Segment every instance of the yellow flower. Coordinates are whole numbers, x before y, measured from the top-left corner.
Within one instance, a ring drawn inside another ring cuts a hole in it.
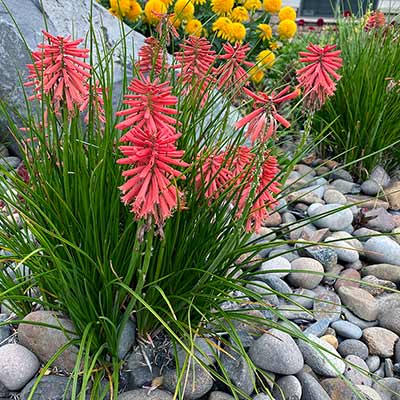
[[[270,68],[274,65],[275,61],[275,56],[273,52],[269,50],[262,50],[257,57],[257,61],[259,65],[266,68]]]
[[[230,42],[237,43],[241,43],[245,39],[246,33],[246,29],[244,25],[242,23],[238,22],[233,22],[230,26],[229,35],[228,39]]]
[[[260,34],[259,35],[262,40],[270,40],[272,37],[272,29],[270,25],[266,24],[259,24],[257,27],[257,28],[260,32]]]
[[[173,0],[161,0],[167,7],[167,8],[172,4]]]
[[[176,14],[178,18],[183,19],[189,20],[193,18],[194,12],[194,6],[191,0],[177,0],[174,7],[175,14]]]
[[[146,4],[145,5],[144,12],[146,17],[149,24],[154,24],[158,23],[159,19],[159,17],[154,14],[153,11],[154,11],[159,14],[165,14],[167,11],[167,6],[160,0],[148,0]]]
[[[233,22],[245,22],[249,20],[249,15],[247,9],[241,6],[240,6],[233,8],[232,12],[230,16]]]
[[[220,15],[230,13],[234,5],[234,0],[211,0],[212,11],[217,14]]]
[[[271,50],[275,50],[281,47],[281,44],[278,42],[271,42],[269,43],[269,47]]]
[[[191,19],[187,24],[185,28],[185,32],[190,35],[199,37],[202,35],[203,27],[201,21],[200,21],[196,19]]]
[[[288,39],[292,38],[296,34],[297,28],[297,26],[295,22],[291,20],[287,19],[281,21],[278,26],[278,33],[280,37],[284,39]]]
[[[264,77],[264,73],[262,69],[256,68],[252,68],[254,69],[250,70],[250,77],[253,82],[257,84],[261,82],[262,81]]]
[[[282,21],[286,19],[288,19],[294,21],[296,20],[296,12],[292,7],[288,6],[284,7],[279,11],[278,17],[279,15],[279,20]]]
[[[223,38],[221,39],[227,40],[229,36],[230,38],[230,33],[232,22],[229,18],[225,17],[220,17],[213,23],[212,30],[215,32],[217,32],[217,36]]]
[[[114,15],[121,18],[125,16],[129,10],[130,8],[130,1],[128,0],[110,0],[110,8],[111,6],[110,12]]]
[[[126,15],[126,18],[131,21],[133,22],[137,20],[141,15],[143,11],[140,5],[137,1],[131,1],[130,6],[130,8]]]
[[[262,5],[262,4],[260,0],[246,0],[243,5],[247,10],[251,11],[255,11],[261,9]]]
[[[182,22],[179,18],[174,15],[176,14],[170,14],[168,18],[169,18],[170,23],[176,28],[179,28]]]
[[[282,0],[264,0],[263,2],[264,8],[267,12],[272,13],[278,13],[281,8],[282,4]]]

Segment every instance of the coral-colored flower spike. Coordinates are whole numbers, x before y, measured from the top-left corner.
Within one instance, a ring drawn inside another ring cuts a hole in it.
[[[134,94],[125,95],[123,103],[129,106],[127,109],[117,112],[116,115],[126,117],[124,121],[116,125],[116,129],[124,130],[130,128],[140,128],[145,132],[152,134],[158,132],[164,135],[175,135],[176,131],[175,127],[176,123],[176,119],[171,116],[177,114],[176,108],[170,108],[177,104],[177,97],[171,95],[171,88],[167,82],[161,83],[157,79],[152,83],[148,77],[142,77],[141,80],[134,78],[131,82],[127,89]],[[125,135],[121,137],[121,141],[125,141]]]
[[[253,144],[257,141],[264,142],[277,132],[277,123],[282,125],[286,128],[290,127],[290,122],[277,112],[276,106],[282,103],[290,100],[298,96],[299,92],[298,90],[290,91],[290,87],[288,86],[276,94],[274,92],[269,95],[263,92],[253,93],[248,88],[243,88],[244,92],[254,99],[254,110],[235,124],[238,129],[248,125],[246,136],[250,139]]]
[[[210,84],[214,82],[213,71],[213,67],[216,57],[211,44],[207,39],[191,36],[180,45],[181,51],[175,53],[175,57],[178,63],[175,67],[181,70],[179,77],[181,77],[183,85],[185,85],[185,92],[186,94],[192,91],[192,90],[200,96],[202,106],[207,101],[208,95],[207,88],[208,90]]]
[[[175,178],[184,178],[181,173],[173,167],[185,167],[190,166],[181,160],[185,152],[176,149],[175,143],[180,134],[165,136],[157,132],[151,135],[138,128],[134,128],[125,135],[125,141],[130,142],[129,145],[120,146],[120,150],[127,157],[117,161],[118,163],[131,165],[131,169],[124,171],[122,175],[128,179],[120,188],[124,195],[121,200],[126,204],[130,204],[132,211],[137,219],[152,217],[158,226],[162,225],[166,219],[172,215],[173,210],[177,208],[182,194],[178,189],[175,182]]]
[[[153,37],[145,38],[145,45],[142,46],[139,52],[139,60],[136,65],[139,69],[140,73],[144,74],[145,73],[154,72],[155,76],[159,75],[162,71],[167,65],[166,60],[166,55],[158,39]]]
[[[179,39],[179,35],[173,23],[177,17],[174,13],[168,14],[169,13],[161,14],[153,10],[152,12],[155,16],[159,18],[159,21],[156,28],[157,33],[159,38],[163,38],[168,46],[169,46],[171,42],[171,38]]]
[[[264,162],[262,166],[261,174],[258,185],[255,192],[255,199],[250,210],[246,225],[246,231],[250,232],[254,231],[259,232],[263,222],[269,215],[268,210],[274,208],[277,202],[274,196],[280,192],[279,183],[276,179],[279,169],[277,159],[265,152],[264,158]],[[246,206],[250,196],[252,188],[252,181],[249,182],[240,197],[238,207],[239,211],[238,215],[241,215]]]
[[[86,59],[90,50],[76,47],[83,42],[83,39],[71,40],[71,37],[54,36],[43,30],[44,37],[48,40],[48,44],[43,43],[38,45],[39,51],[32,52],[34,63],[27,66],[30,72],[29,81],[24,86],[33,86],[35,93],[29,99],[31,100],[35,98],[41,99],[42,92],[50,96],[56,112],[60,110],[61,105],[65,103],[68,111],[71,116],[74,112],[74,108],[82,104],[87,93],[87,87],[86,82],[90,75],[88,71],[92,67],[79,59]]]
[[[248,83],[250,76],[245,70],[243,66],[250,68],[254,67],[254,64],[246,60],[247,54],[250,49],[250,44],[243,45],[237,44],[234,46],[226,42],[223,47],[225,54],[219,56],[218,59],[226,61],[216,71],[218,78],[218,86],[220,90],[223,86],[230,90],[234,88],[235,92],[239,90]]]
[[[199,193],[205,188],[204,194],[206,198],[218,198],[221,193],[226,186],[227,182],[230,180],[232,175],[225,165],[227,160],[224,152],[219,154],[210,154],[205,161],[201,161],[201,156],[199,156],[200,162],[200,170],[197,174],[195,180],[196,189]]]
[[[303,88],[304,92],[306,106],[312,110],[316,110],[322,107],[328,97],[333,95],[336,89],[336,82],[342,77],[336,72],[342,65],[341,50],[336,50],[336,45],[329,45],[322,48],[316,45],[310,43],[307,48],[308,52],[300,52],[300,62],[309,64],[296,71],[299,86]]]
[[[124,103],[130,107],[116,113],[127,118],[117,125],[117,129],[128,130],[119,140],[127,144],[119,147],[126,158],[120,159],[119,164],[129,164],[132,168],[122,173],[128,178],[125,184],[120,187],[124,195],[121,201],[132,206],[132,211],[137,219],[147,218],[151,217],[159,227],[181,203],[182,194],[179,190],[176,182],[177,178],[185,178],[175,167],[189,167],[182,159],[185,152],[177,149],[176,142],[180,135],[175,129],[176,121],[171,115],[177,114],[176,108],[170,108],[177,104],[177,98],[171,95],[171,88],[167,82],[161,83],[156,79],[153,83],[147,78],[141,77],[141,80],[134,78],[128,88],[133,94],[125,95]]]
[[[385,26],[386,21],[384,13],[378,10],[374,12],[369,16],[365,26],[365,30],[368,31],[375,29],[381,28]]]

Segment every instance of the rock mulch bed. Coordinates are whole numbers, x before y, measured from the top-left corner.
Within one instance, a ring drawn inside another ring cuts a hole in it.
[[[313,165],[299,164],[287,179],[292,189],[280,203],[279,209],[270,216],[260,234],[253,237],[255,241],[269,243],[268,247],[248,262],[248,269],[263,257],[269,259],[261,263],[254,278],[245,286],[259,293],[270,306],[255,310],[250,304],[252,299],[239,292],[233,293],[237,301],[223,304],[226,309],[241,309],[281,324],[286,331],[274,328],[263,333],[237,322],[237,332],[253,363],[268,374],[264,384],[269,386],[271,394],[254,392],[255,375],[244,360],[228,347],[219,357],[233,383],[255,400],[293,400],[356,399],[354,387],[367,399],[376,400],[400,399],[400,293],[394,292],[400,285],[400,221],[400,182],[390,178],[383,168],[377,167],[361,185],[354,182],[352,176],[332,163],[321,164],[316,161]],[[58,349],[73,338],[73,324],[64,316],[46,311],[34,311],[24,319],[63,327],[70,335],[47,327],[21,324],[13,330],[8,326],[0,327],[0,399],[6,399],[18,392],[22,400],[26,399],[41,365],[47,362]],[[120,343],[120,358],[126,360],[122,381],[125,392],[118,397],[123,400],[170,400],[177,384],[177,373],[170,362],[168,368],[157,362],[157,351],[148,351],[146,358],[153,364],[150,370],[137,340],[134,321],[129,321]],[[32,399],[61,399],[68,382],[67,374],[72,370],[76,360],[77,348],[70,346],[53,365],[62,374],[45,376]],[[189,372],[184,399],[227,400],[235,398],[218,382],[196,364]],[[216,364],[215,349],[199,338],[197,343],[208,357],[198,354],[207,364]],[[0,321],[12,318],[4,303]],[[291,301],[278,297],[275,292],[285,293]],[[19,165],[12,156],[10,165],[15,168]],[[289,238],[294,245],[279,243]],[[3,156],[9,157],[4,148],[0,148]],[[277,312],[286,319],[279,321]],[[303,217],[311,217],[311,221],[304,221]]]

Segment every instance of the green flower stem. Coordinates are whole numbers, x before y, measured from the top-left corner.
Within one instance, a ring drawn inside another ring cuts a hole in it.
[[[145,298],[142,292],[145,284],[146,278],[150,264],[152,254],[152,250],[154,234],[154,227],[153,224],[151,228],[146,234],[146,246],[143,265],[142,268],[138,268],[138,280],[135,291],[140,297]]]

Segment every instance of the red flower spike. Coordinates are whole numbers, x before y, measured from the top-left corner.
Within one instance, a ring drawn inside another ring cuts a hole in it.
[[[127,118],[117,125],[117,129],[128,130],[119,141],[128,143],[119,147],[125,158],[118,160],[118,163],[130,165],[132,168],[122,173],[127,179],[125,184],[120,187],[123,193],[122,201],[126,204],[130,204],[132,211],[137,219],[150,218],[160,227],[164,222],[181,203],[182,194],[177,187],[176,180],[185,177],[175,167],[188,167],[189,165],[182,160],[184,152],[176,149],[176,142],[180,135],[175,129],[176,120],[170,116],[177,113],[176,109],[169,107],[177,105],[177,98],[171,95],[171,88],[167,82],[161,83],[156,79],[153,83],[147,78],[133,79],[128,87],[133,95],[125,95],[124,103],[131,107],[116,114]]]
[[[254,231],[259,232],[263,222],[269,215],[268,209],[274,208],[277,202],[273,196],[280,192],[280,184],[276,181],[276,177],[279,172],[278,162],[276,158],[265,153],[264,158],[265,160],[261,170],[261,174],[258,185],[255,192],[255,199],[250,210],[246,225],[246,231],[250,232]],[[251,193],[253,184],[253,179],[250,180],[241,194],[238,205],[238,217],[240,217],[245,209]],[[253,168],[253,173],[255,173],[255,168]]]
[[[164,38],[168,47],[171,42],[171,37],[174,38],[179,39],[179,34],[177,30],[173,24],[173,22],[176,17],[174,13],[168,14],[169,13],[162,14],[157,12],[153,10],[152,13],[160,19],[156,27],[156,30],[159,38]]]
[[[243,67],[253,68],[254,64],[246,60],[247,54],[250,49],[250,44],[242,45],[238,43],[233,46],[229,43],[227,43],[222,45],[225,53],[217,58],[226,62],[216,69],[216,75],[218,75],[218,88],[220,89],[225,86],[228,90],[232,88],[236,91],[238,91],[244,86],[248,84],[250,76]]]
[[[185,152],[176,149],[175,143],[180,134],[165,136],[157,132],[151,136],[139,128],[133,128],[126,135],[125,141],[130,142],[130,145],[119,146],[126,158],[118,160],[118,164],[130,164],[132,168],[123,172],[123,176],[128,179],[120,188],[124,195],[121,201],[131,205],[131,209],[137,219],[153,217],[155,223],[159,226],[163,224],[166,218],[170,217],[174,209],[178,207],[182,194],[178,189],[175,182],[176,178],[184,179],[182,173],[173,167],[188,167],[189,165],[181,160]]]
[[[211,43],[206,39],[193,36],[188,36],[190,37],[180,44],[181,51],[174,53],[175,57],[178,62],[178,64],[174,67],[181,70],[178,76],[182,79],[182,83],[186,86],[184,92],[186,94],[193,91],[200,94],[201,99],[201,105],[204,105],[207,100],[208,96],[207,90],[210,84],[214,82],[214,78],[211,74],[214,72],[213,68],[216,58],[215,53],[212,49]]]
[[[365,26],[365,30],[368,31],[381,28],[385,26],[386,21],[384,13],[378,10],[371,15],[369,17],[367,21]]]
[[[207,160],[200,165],[201,171],[198,172],[195,178],[196,191],[201,191],[203,187],[206,189],[204,194],[206,198],[213,199],[218,198],[222,191],[226,186],[231,177],[231,173],[225,166],[226,162],[225,153],[219,154],[212,154],[208,156]]]
[[[159,132],[167,136],[176,134],[175,124],[176,126],[176,119],[171,116],[177,114],[177,110],[171,107],[177,104],[177,97],[171,95],[171,88],[167,82],[161,83],[157,79],[152,83],[147,76],[140,80],[134,77],[127,89],[134,94],[125,95],[123,103],[130,107],[126,109],[118,112],[115,115],[127,117],[124,121],[116,125],[116,129],[124,130],[130,128],[139,128],[146,132],[150,135],[154,133]],[[126,135],[121,137],[121,141],[126,141]]]
[[[34,63],[27,66],[30,72],[26,86],[33,86],[35,94],[28,99],[41,99],[42,91],[47,95],[50,95],[55,111],[59,112],[62,103],[66,104],[69,114],[73,115],[75,106],[81,106],[87,93],[86,79],[90,78],[90,72],[91,66],[80,60],[88,57],[89,49],[81,49],[77,47],[85,39],[71,40],[71,36],[65,37],[52,35],[47,32],[43,31],[43,35],[50,42],[47,44],[38,44],[39,51],[32,52]]]
[[[236,128],[240,129],[246,125],[248,125],[245,135],[250,139],[253,145],[258,140],[264,142],[277,132],[277,122],[286,128],[290,127],[290,122],[278,113],[276,106],[282,103],[290,100],[298,96],[299,92],[298,89],[290,93],[290,87],[287,86],[277,94],[273,92],[270,96],[263,92],[260,92],[256,94],[252,92],[247,88],[243,88],[244,92],[256,101],[253,103],[254,110],[249,114],[236,123]]]
[[[136,64],[142,74],[151,72],[153,71],[156,76],[160,74],[165,66],[167,66],[166,59],[166,55],[162,48],[160,43],[158,39],[151,37],[145,39],[145,45],[140,48],[139,55],[139,60]]]
[[[239,180],[246,173],[246,169],[253,164],[255,155],[251,151],[251,149],[245,146],[240,146],[233,151],[228,150],[226,153],[229,158],[226,164],[227,167],[231,173],[234,180]]]
[[[303,88],[306,101],[306,106],[312,110],[316,110],[322,107],[328,97],[333,95],[336,89],[336,82],[342,77],[335,72],[342,66],[342,58],[340,57],[341,51],[335,49],[337,45],[329,45],[322,48],[311,43],[307,48],[308,52],[300,52],[301,59],[298,61],[309,64],[304,67],[296,71],[299,86]]]

